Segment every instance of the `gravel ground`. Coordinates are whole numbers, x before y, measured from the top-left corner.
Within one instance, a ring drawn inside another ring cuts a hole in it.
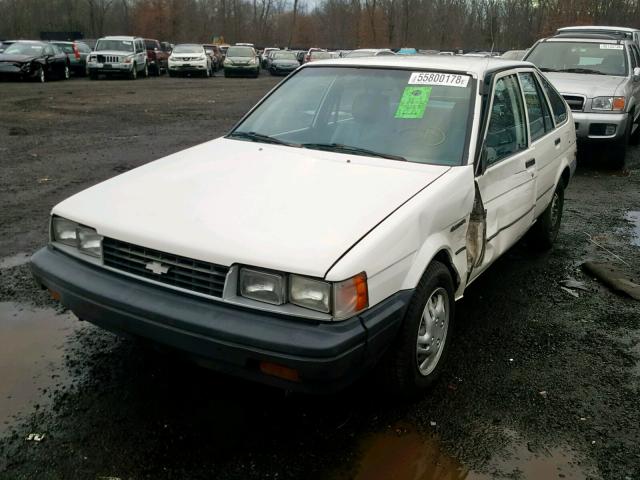
[[[25,259],[46,242],[48,210],[61,199],[119,173],[222,134],[278,81],[265,75],[258,79],[159,79],[93,82],[82,79],[44,84],[1,84],[0,89],[0,330],[3,346],[16,345],[15,353],[0,354],[0,362],[14,362],[19,355],[23,383],[0,381],[0,479],[246,479],[257,478],[380,479],[595,478],[640,480],[640,303],[613,293],[583,273],[579,265],[587,260],[609,261],[640,281],[640,228],[630,213],[640,211],[640,151],[631,149],[626,173],[606,169],[607,149],[582,149],[577,173],[567,192],[562,231],[556,248],[544,255],[534,254],[519,243],[468,290],[460,304],[451,360],[441,379],[425,397],[406,404],[387,399],[372,377],[337,395],[317,397],[296,395],[223,377],[189,363],[173,353],[157,352],[74,320],[33,285]],[[587,291],[562,291],[560,282],[571,278],[583,282]],[[39,322],[53,331],[50,342],[34,339]],[[42,442],[24,440],[29,433],[44,433]],[[25,327],[17,336],[14,324]],[[19,350],[20,341],[32,349]]]

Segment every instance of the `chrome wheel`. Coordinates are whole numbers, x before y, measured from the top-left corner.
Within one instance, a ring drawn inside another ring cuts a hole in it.
[[[44,68],[40,68],[39,72],[38,79],[40,83],[45,83],[46,79]]]
[[[68,66],[65,66],[64,75],[64,77],[67,81],[70,77],[70,71]]]
[[[416,350],[416,359],[418,370],[422,376],[426,376],[432,373],[436,367],[442,355],[444,348],[450,321],[449,302],[449,296],[445,288],[439,287],[431,293],[424,308],[418,330]]]

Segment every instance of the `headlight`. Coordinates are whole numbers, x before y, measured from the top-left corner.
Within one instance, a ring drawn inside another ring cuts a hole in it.
[[[56,242],[76,248],[81,253],[100,258],[102,257],[102,241],[103,237],[97,233],[95,229],[81,225],[75,222],[59,217],[53,217],[52,222],[52,240]]]
[[[368,291],[366,274],[364,272],[344,281],[338,282],[328,282],[320,279],[292,274],[278,273],[257,270],[244,267],[240,269],[238,290],[240,296],[276,305],[288,303],[304,308],[324,313],[331,314],[334,320],[342,320],[353,316],[368,307]]]
[[[233,65],[233,61],[230,59],[225,59],[224,61],[224,65]]]
[[[128,56],[123,59],[123,63],[131,63],[132,61],[132,57]]]
[[[626,103],[625,97],[595,97],[592,101],[592,110],[615,111],[624,111]]]
[[[294,275],[290,275],[289,298],[290,303],[306,308],[326,313],[330,313],[331,284],[320,280]]]
[[[241,268],[239,275],[239,292],[241,296],[255,300],[275,305],[280,305],[286,302],[286,278],[280,274],[260,271],[247,268]]]

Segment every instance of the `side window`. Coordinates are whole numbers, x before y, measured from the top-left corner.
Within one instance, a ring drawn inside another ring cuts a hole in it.
[[[52,46],[51,45],[47,45],[45,48],[45,55],[54,55],[54,50]]]
[[[525,98],[525,102],[528,114],[531,140],[534,141],[540,138],[553,129],[553,123],[551,119],[550,109],[547,104],[546,99],[532,72],[520,73],[519,76]]]
[[[557,126],[567,120],[568,116],[567,112],[567,108],[561,96],[557,92],[550,84],[547,79],[543,77],[541,78],[543,87],[549,99],[555,120]]]
[[[489,165],[497,162],[527,148],[527,140],[524,108],[519,85],[515,74],[500,78],[496,81],[485,145],[487,160]]]

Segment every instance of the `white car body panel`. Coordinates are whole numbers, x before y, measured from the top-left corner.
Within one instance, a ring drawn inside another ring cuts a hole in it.
[[[226,139],[218,139],[156,161],[95,186],[62,202],[54,208],[53,213],[93,227],[102,235],[164,251],[223,265],[238,263],[323,278],[327,271],[343,253],[407,199],[447,171],[448,167],[411,164],[369,158]]]

